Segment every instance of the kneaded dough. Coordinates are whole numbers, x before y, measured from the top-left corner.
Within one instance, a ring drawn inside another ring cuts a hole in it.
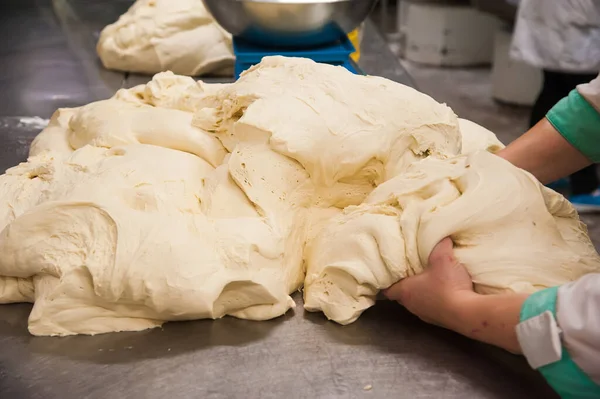
[[[573,280],[585,272],[598,270],[598,258],[573,208],[561,196],[540,186],[532,177],[487,152],[502,146],[493,135],[477,125],[459,121],[450,108],[408,87],[380,78],[353,75],[344,68],[318,64],[306,59],[267,57],[233,84],[210,85],[168,72],[157,74],[150,83],[117,92],[113,98],[72,109],[59,109],[32,145],[28,161],[0,175],[0,303],[34,301],[28,328],[35,335],[91,334],[156,327],[166,321],[232,316],[260,321],[276,317],[295,306],[290,294],[305,285],[306,307],[346,324],[373,303],[377,291],[408,275],[420,272],[435,242],[449,233],[461,247],[457,254],[469,267],[480,291],[516,290],[528,291]],[[471,153],[461,156],[463,145]]]
[[[295,305],[289,294],[301,288],[304,279],[303,250],[307,238],[317,234],[320,225],[349,205],[359,205],[375,186],[399,173],[412,162],[430,156],[448,158],[460,152],[461,139],[457,116],[447,107],[410,88],[380,78],[356,76],[341,68],[317,64],[306,59],[267,58],[232,85],[209,85],[169,73],[158,74],[148,84],[117,92],[113,98],[76,108],[58,110],[31,147],[29,160],[0,176],[0,302],[30,301],[35,303],[29,321],[29,331],[36,335],[94,334],[113,331],[146,329],[167,321],[231,316],[259,320],[277,317]]]
[[[430,253],[437,243],[448,236],[455,242],[455,255],[465,265],[473,279],[475,290],[486,295],[508,291],[529,293],[575,280],[585,274],[600,271],[600,259],[573,207],[563,196],[543,186],[531,175],[489,152],[479,151],[447,160],[430,158],[413,164],[402,174],[378,186],[360,206],[346,208],[343,214],[331,219],[309,246],[306,257],[308,268],[305,284],[305,307],[311,311],[321,310],[331,319],[344,325],[355,321],[363,311],[374,304],[376,294],[399,280],[423,272]]]
[[[138,0],[116,22],[105,27],[101,33],[97,46],[98,54],[105,68],[131,72],[153,74],[168,70],[178,74],[192,76],[208,74],[232,74],[234,57],[232,51],[231,36],[218,25],[204,6],[201,0]]]

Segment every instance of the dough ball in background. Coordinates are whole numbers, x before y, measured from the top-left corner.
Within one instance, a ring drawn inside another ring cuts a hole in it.
[[[97,46],[97,52],[104,66],[109,69],[150,74],[169,70],[181,75],[194,76],[209,74],[232,74],[234,58],[232,50],[231,36],[218,25],[204,6],[201,0],[137,0],[132,7],[114,23],[105,27],[101,33]]]

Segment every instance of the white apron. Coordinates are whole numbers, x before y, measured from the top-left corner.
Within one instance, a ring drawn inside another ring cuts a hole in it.
[[[537,67],[559,72],[588,73],[596,73],[600,71],[600,0],[521,0],[511,50],[511,57]]]

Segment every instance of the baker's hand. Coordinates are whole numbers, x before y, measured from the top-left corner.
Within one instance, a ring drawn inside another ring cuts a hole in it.
[[[447,328],[452,328],[458,312],[461,308],[461,303],[475,295],[472,280],[465,267],[455,258],[453,250],[453,243],[450,238],[446,238],[435,247],[429,257],[429,266],[423,273],[403,280],[384,291],[384,295],[391,300],[396,300],[414,314],[424,321]]]
[[[423,273],[403,280],[383,292],[389,299],[396,300],[424,321],[453,330],[468,337],[501,347],[513,353],[522,353],[516,334],[516,326],[520,321],[520,311],[529,294],[511,293],[488,295],[481,295],[474,292],[472,280],[464,266],[454,257],[452,241],[448,238],[440,242],[434,249],[429,258],[429,266]]]

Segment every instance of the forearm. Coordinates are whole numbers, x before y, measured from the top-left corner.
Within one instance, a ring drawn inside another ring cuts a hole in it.
[[[500,347],[511,352],[520,354],[521,350],[516,333],[516,327],[520,320],[520,314],[521,308],[529,294],[522,294],[512,293],[492,295],[482,295],[470,292],[463,300],[457,313],[450,322],[449,328],[470,338]]]
[[[521,169],[527,170],[543,183],[548,183],[577,171],[591,164],[589,160],[563,137],[545,117],[525,134],[497,154]]]

